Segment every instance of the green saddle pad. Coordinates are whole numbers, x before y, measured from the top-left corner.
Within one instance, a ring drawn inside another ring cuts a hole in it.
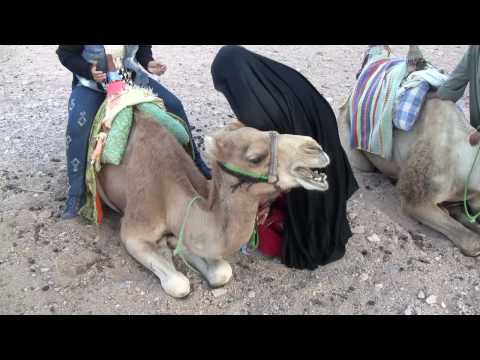
[[[109,132],[107,138],[102,154],[101,162],[107,164],[120,165],[127,146],[130,132],[133,121],[133,107],[127,107],[117,114],[112,124],[112,127]],[[149,115],[162,126],[172,133],[183,146],[190,144],[190,138],[189,133],[185,127],[183,120],[173,114],[167,112],[154,103],[142,103],[135,106],[138,110]]]

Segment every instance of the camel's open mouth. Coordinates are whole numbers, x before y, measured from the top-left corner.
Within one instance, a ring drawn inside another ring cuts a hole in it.
[[[326,191],[329,187],[327,179],[327,175],[323,172],[321,168],[317,168],[297,167],[294,171],[295,176],[300,185],[304,187],[305,189],[310,190]]]

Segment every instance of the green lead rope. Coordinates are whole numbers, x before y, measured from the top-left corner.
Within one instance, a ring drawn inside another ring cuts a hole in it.
[[[249,255],[249,250],[254,251],[258,248],[260,240],[258,232],[257,226],[255,225],[253,232],[248,243],[242,246],[240,250],[243,254],[248,255]]]
[[[197,272],[197,270],[191,267],[181,254],[181,252],[185,249],[183,244],[184,238],[184,231],[185,225],[194,202],[201,197],[197,195],[198,196],[193,197],[187,206],[185,217],[179,232],[178,241],[175,249],[174,250],[174,256],[180,255],[182,259],[189,268]],[[247,171],[239,168],[231,164],[221,162],[221,165],[227,169],[235,173],[245,176],[257,179],[261,181],[268,182],[268,176],[260,174]],[[247,245],[242,248],[242,252],[246,252],[248,246],[251,250],[255,250],[258,248],[260,240],[256,223],[253,232]]]
[[[480,146],[479,146],[471,168],[465,183],[464,200],[464,207],[465,213],[467,218],[470,223],[475,223],[478,217],[480,217],[480,212],[474,215],[471,215],[469,211],[467,202],[468,188],[468,184],[469,186],[471,176],[479,155],[480,153]],[[478,127],[477,130],[478,132]]]
[[[471,175],[473,172],[474,167],[480,153],[480,147],[479,145],[473,164],[466,181],[464,195],[464,208],[466,216],[470,223],[475,223],[478,217],[480,217],[480,212],[474,215],[472,215],[469,213],[467,201],[468,190],[468,186],[470,182]]]
[[[179,255],[185,264],[193,271],[197,273],[199,273],[196,269],[191,266],[185,259],[181,253],[181,252],[185,250],[185,248],[183,244],[184,238],[184,231],[187,219],[188,219],[191,208],[196,200],[200,199],[201,197],[197,195],[191,199],[187,207],[185,216],[179,232],[178,241],[173,253],[175,257],[176,256]]]
[[[254,230],[250,239],[248,245],[250,249],[255,250],[258,248],[259,244],[259,236],[257,227],[255,226]]]

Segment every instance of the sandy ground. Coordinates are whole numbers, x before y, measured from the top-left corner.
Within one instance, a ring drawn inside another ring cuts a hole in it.
[[[234,271],[234,280],[221,291],[212,291],[203,279],[179,262],[178,267],[191,279],[193,291],[185,300],[173,300],[163,292],[156,277],[133,260],[120,245],[118,233],[119,219],[111,216],[103,226],[97,227],[81,221],[62,222],[59,217],[65,196],[66,184],[64,132],[71,76],[59,63],[55,54],[56,45],[42,46],[0,46],[0,303],[0,314],[480,314],[479,260],[465,257],[444,237],[409,219],[400,212],[396,190],[386,178],[379,174],[356,174],[362,189],[349,202],[349,215],[355,234],[348,244],[346,256],[341,260],[312,272],[287,269],[278,262],[255,254],[249,257],[239,253],[230,258]],[[154,46],[155,56],[169,66],[162,82],[181,98],[198,137],[228,122],[231,111],[224,97],[213,89],[210,73],[210,65],[219,46]],[[298,69],[327,97],[336,111],[351,87],[365,46],[271,46],[246,46]],[[422,46],[427,59],[450,72],[464,53],[466,46]],[[394,53],[405,56],[407,46],[393,46]],[[367,240],[374,233],[379,237],[378,243]]]

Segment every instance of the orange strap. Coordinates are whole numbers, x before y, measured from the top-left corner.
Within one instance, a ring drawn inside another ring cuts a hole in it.
[[[95,203],[97,214],[97,220],[98,224],[102,224],[103,222],[103,211],[102,202],[100,196],[97,191],[96,196]]]
[[[91,161],[93,162],[100,161],[101,155],[102,155],[103,147],[105,144],[107,136],[106,133],[103,132],[98,135],[97,143],[93,152],[91,156]]]

